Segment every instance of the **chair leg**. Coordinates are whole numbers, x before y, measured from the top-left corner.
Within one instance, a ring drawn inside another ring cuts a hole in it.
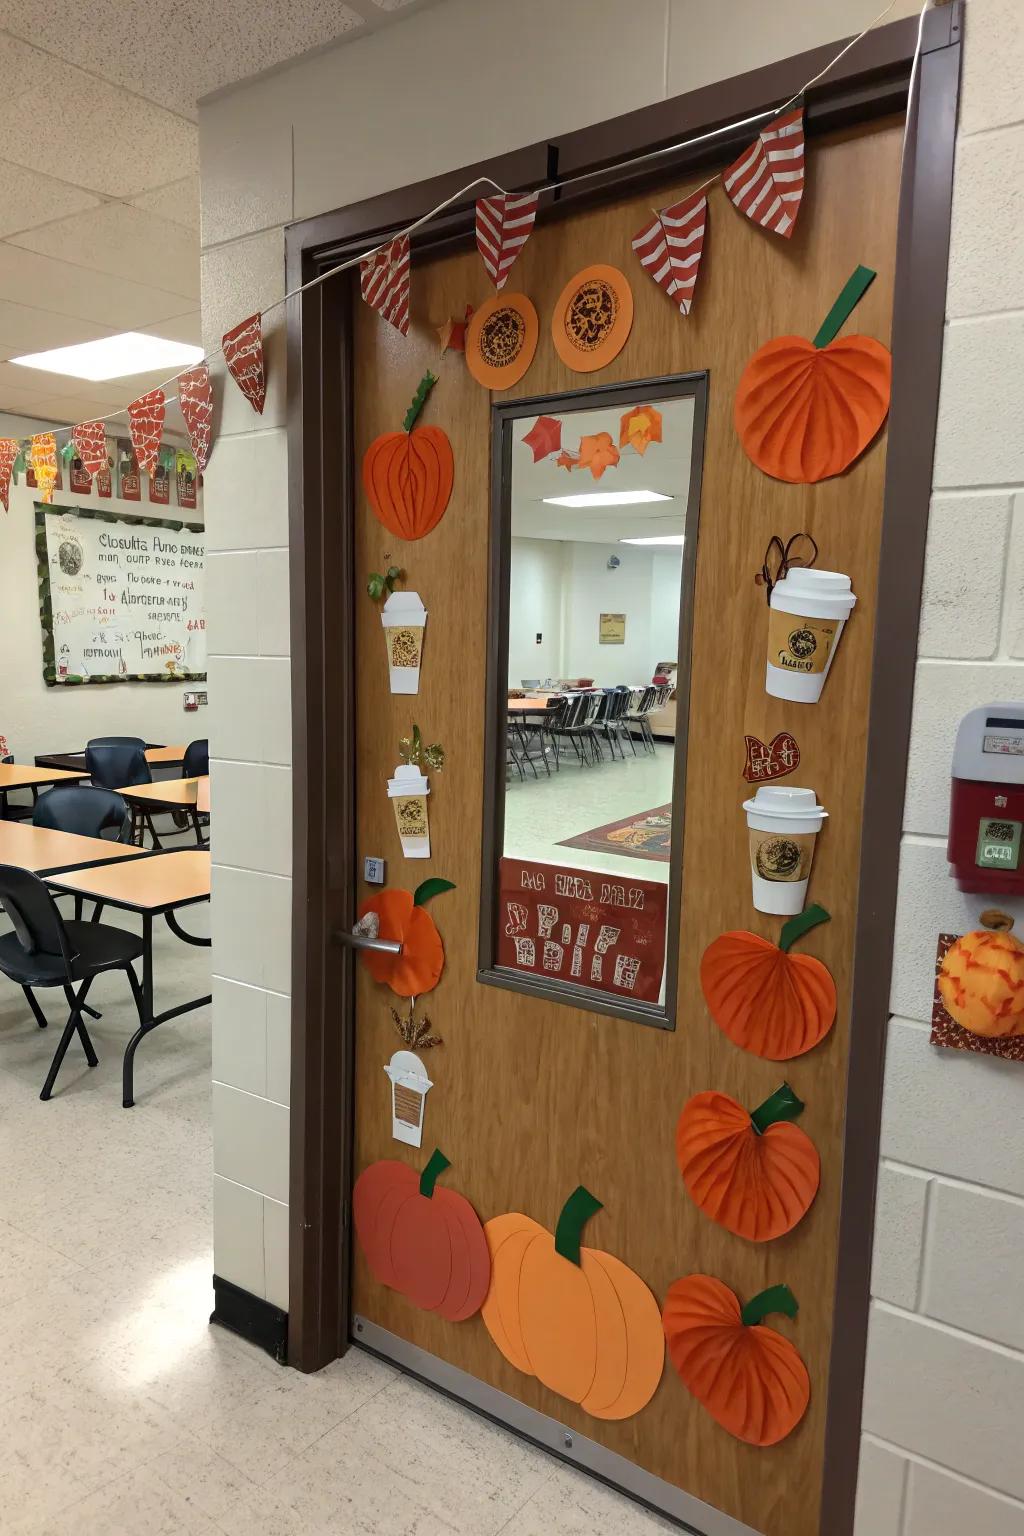
[[[30,987],[26,986],[23,989],[24,994],[30,1006],[39,1028],[44,1029],[48,1027],[48,1021],[41,1008],[39,1003]]]
[[[54,1084],[72,1038],[77,1032],[80,1036],[89,1067],[96,1067],[98,1060],[82,1018],[82,1006],[92,980],[91,976],[84,981],[76,997],[70,985],[65,987],[65,994],[71,1005],[71,1011],[49,1069],[40,1096],[42,1101],[50,1100]]]

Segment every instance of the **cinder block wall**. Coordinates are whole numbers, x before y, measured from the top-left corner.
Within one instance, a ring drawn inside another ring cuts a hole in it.
[[[884,1113],[857,1536],[1022,1536],[1024,1519],[1024,1067],[966,1053],[936,1051],[928,1044],[936,933],[974,927],[986,900],[959,896],[948,875],[945,854],[951,757],[957,722],[974,705],[1024,699],[1024,87],[1024,7],[1019,0],[970,0],[966,19],[965,74],[957,157],[943,378],[901,868]],[[1010,908],[1024,937],[1024,902]]]

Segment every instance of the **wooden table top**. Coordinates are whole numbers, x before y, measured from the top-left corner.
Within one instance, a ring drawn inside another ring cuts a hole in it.
[[[0,863],[11,864],[38,874],[55,872],[135,858],[145,851],[135,846],[34,826],[27,822],[0,821]]]
[[[146,759],[151,765],[178,766],[183,762],[186,749],[184,745],[167,745],[148,748],[145,753]]]
[[[55,888],[97,898],[109,904],[145,912],[162,911],[208,899],[210,894],[210,853],[202,850],[181,850],[152,855],[130,863],[77,870],[73,869],[51,877],[48,883]]]
[[[510,712],[532,712],[545,711],[552,706],[549,697],[531,697],[507,700],[507,707]]]
[[[145,748],[145,757],[151,766],[163,767],[182,766],[186,749],[184,745],[162,745]],[[36,762],[39,767],[53,767],[77,770],[80,765],[84,767],[85,757],[84,749],[75,752],[37,755]]]
[[[0,763],[0,791],[53,785],[60,782],[79,781],[89,776],[83,771],[72,771],[55,768],[43,768],[14,763],[10,764]]]
[[[117,790],[126,800],[153,806],[171,806],[181,808],[190,808],[196,806],[200,784],[208,784],[208,776],[195,778],[158,780],[152,783],[124,787]]]

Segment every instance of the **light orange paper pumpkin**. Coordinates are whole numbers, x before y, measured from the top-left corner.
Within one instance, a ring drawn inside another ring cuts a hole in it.
[[[830,917],[822,907],[813,905],[783,925],[779,945],[742,930],[723,934],[709,945],[701,960],[700,977],[705,1000],[715,1022],[738,1047],[770,1060],[787,1060],[811,1050],[832,1028],[837,1004],[835,982],[822,962],[812,957],[790,955],[789,948],[801,934]]]
[[[948,950],[940,966],[937,987],[944,1006],[955,1022],[973,1034],[986,1038],[1004,1038],[1024,1034],[1024,944],[1009,932],[1013,920],[1000,912],[982,913],[983,928],[961,936]]]
[[[763,1325],[763,1317],[776,1310],[795,1318],[798,1304],[786,1285],[779,1285],[762,1292],[741,1309],[735,1294],[717,1278],[695,1273],[671,1284],[662,1316],[671,1362],[688,1389],[726,1431],[754,1446],[771,1446],[788,1436],[804,1416],[809,1402],[810,1384],[807,1369],[796,1348],[776,1330]]]
[[[373,932],[378,939],[399,941],[403,947],[398,955],[366,949],[359,951],[363,964],[377,982],[388,985],[398,996],[415,998],[435,988],[443,971],[445,958],[442,940],[431,915],[423,905],[432,896],[453,887],[450,882],[434,878],[423,882],[414,893],[400,888],[387,888],[368,898],[358,909],[359,921],[375,916]]]
[[[415,427],[415,422],[436,379],[429,371],[424,377],[405,417],[402,431],[384,434],[371,441],[363,460],[362,473],[364,487],[374,513],[380,522],[397,537],[410,541],[424,537],[439,523],[448,505],[454,482],[454,459],[450,439],[441,428],[433,426]]]
[[[689,1195],[704,1214],[738,1236],[757,1242],[770,1241],[793,1229],[811,1207],[820,1183],[820,1159],[815,1146],[802,1129],[790,1123],[805,1107],[786,1083],[751,1114],[725,1093],[708,1091],[695,1095],[682,1110],[676,1129],[676,1158]]]
[[[812,342],[795,334],[774,338],[753,354],[741,377],[734,403],[735,427],[747,456],[768,476],[792,483],[814,483],[842,472],[861,454],[880,429],[888,413],[891,385],[891,353],[881,342],[865,336],[835,337],[874,274],[859,267]]]

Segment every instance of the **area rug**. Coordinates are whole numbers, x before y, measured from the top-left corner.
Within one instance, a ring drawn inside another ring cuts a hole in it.
[[[665,805],[609,823],[600,825],[561,842],[558,846],[572,847],[667,863],[670,859],[671,841],[671,805]]]

